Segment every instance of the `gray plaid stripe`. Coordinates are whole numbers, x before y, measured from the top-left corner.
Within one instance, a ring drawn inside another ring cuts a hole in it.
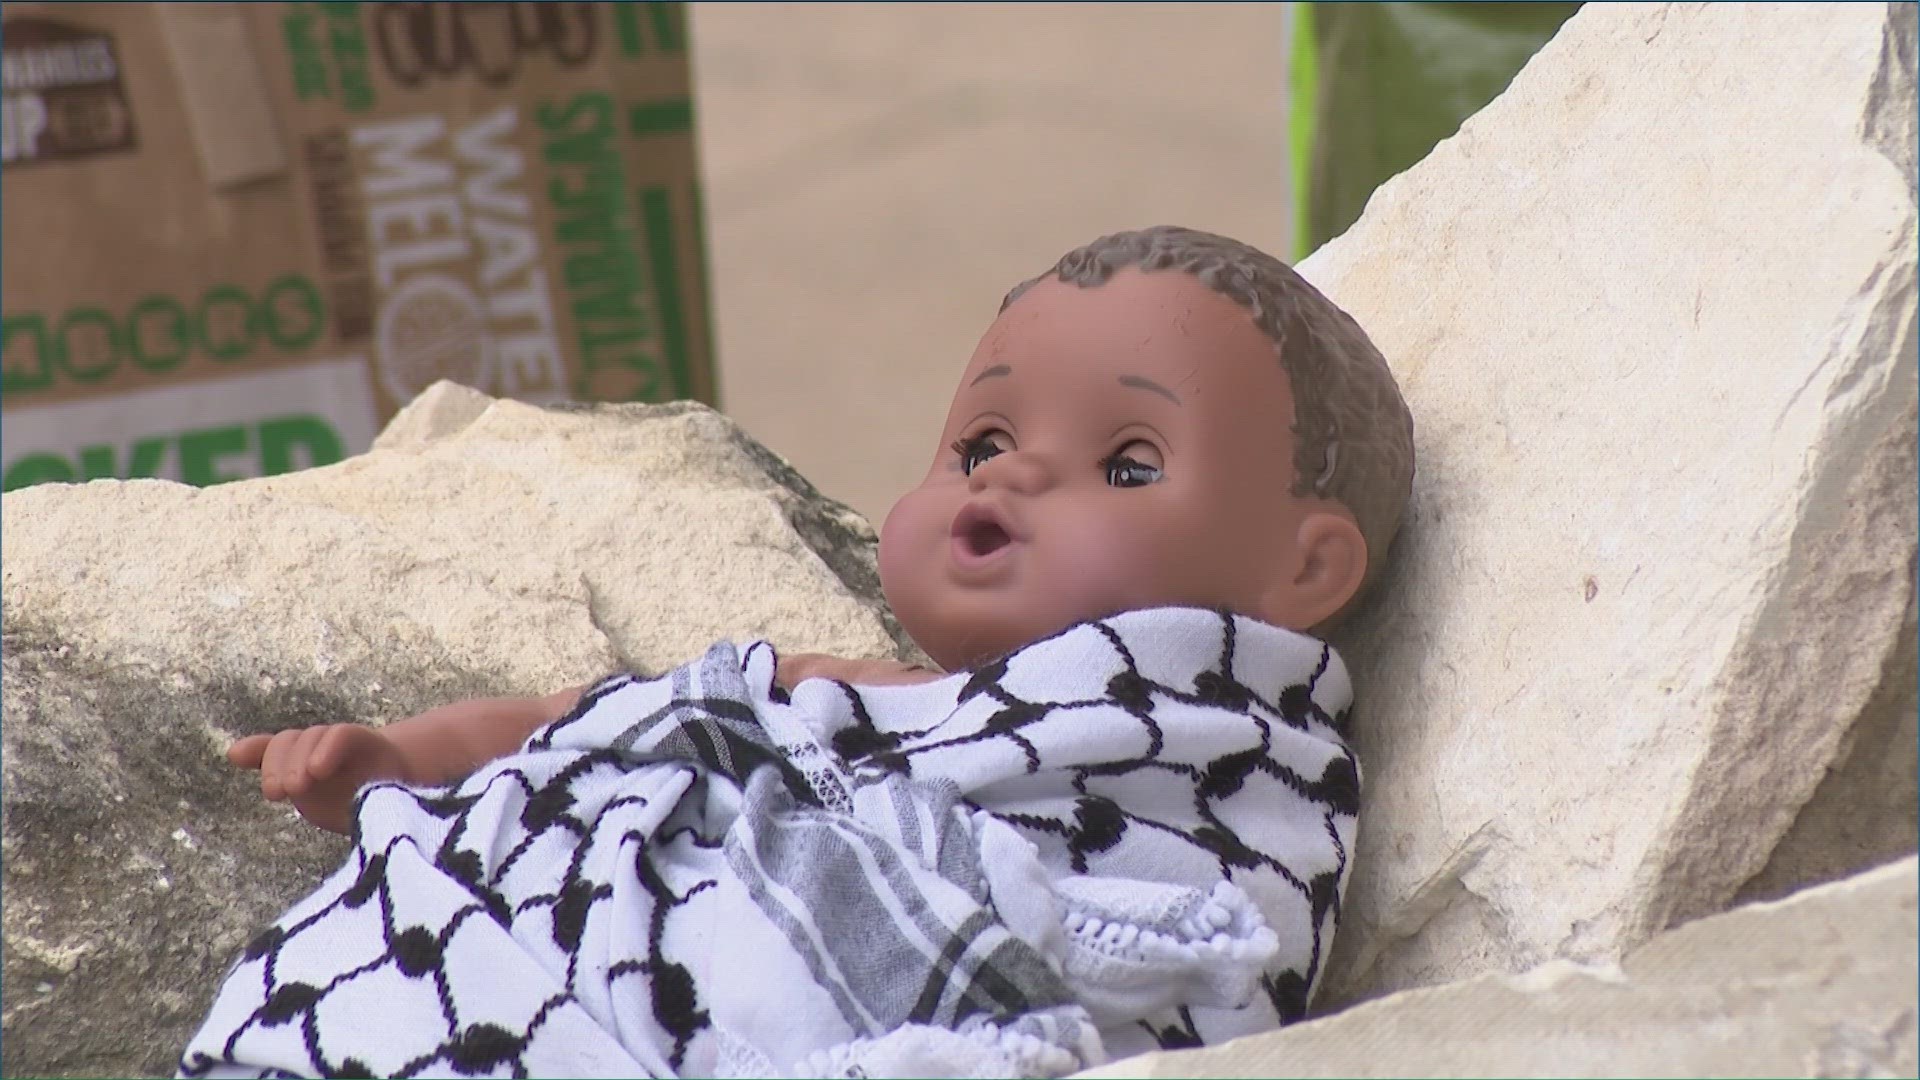
[[[878,1034],[910,1021],[950,1026],[972,1013],[1015,1014],[1066,999],[1065,989],[1037,955],[1007,932],[985,907],[950,896],[948,906],[968,908],[957,927],[945,924],[925,888],[968,889],[924,869],[917,876],[910,861],[871,825],[847,817],[794,810],[789,796],[762,773],[749,783],[746,804],[727,842],[729,860],[758,906],[784,932],[820,984],[829,988],[846,1022],[867,1034]],[[886,801],[890,808],[918,812],[913,799]],[[902,832],[925,833],[904,817],[898,824]],[[956,847],[967,836],[941,837]],[[953,806],[950,793],[933,806]]]

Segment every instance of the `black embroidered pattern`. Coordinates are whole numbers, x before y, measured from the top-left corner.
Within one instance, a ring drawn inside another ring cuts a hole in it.
[[[1302,679],[1271,685],[1249,685],[1239,656],[1241,619],[1217,612],[1219,643],[1215,664],[1175,682],[1149,676],[1150,657],[1131,648],[1113,619],[1090,624],[1113,649],[1116,671],[1104,681],[1105,697],[1095,700],[1043,701],[1024,698],[1015,690],[1022,652],[1013,653],[971,673],[955,698],[963,712],[930,732],[912,732],[871,763],[877,767],[940,772],[934,761],[944,754],[999,738],[1013,745],[1033,770],[1048,756],[1047,723],[1085,708],[1118,710],[1141,724],[1147,745],[1138,757],[1091,762],[1076,770],[1074,787],[1082,797],[1052,813],[995,811],[998,816],[1028,833],[1046,851],[1058,851],[1067,870],[1099,875],[1101,854],[1122,849],[1132,829],[1176,837],[1217,861],[1227,880],[1272,880],[1303,900],[1313,923],[1312,943],[1298,965],[1270,971],[1263,983],[1274,1024],[1303,1017],[1311,986],[1318,981],[1349,861],[1337,822],[1358,815],[1360,785],[1357,763],[1342,739],[1348,704],[1340,699],[1331,713],[1318,698],[1321,682],[1335,658],[1324,644]],[[1219,807],[1244,794],[1254,777],[1264,777],[1312,804],[1333,860],[1309,874],[1268,854],[1220,816]],[[1242,717],[1248,726],[1243,746],[1202,758],[1186,747],[1170,748],[1157,718],[1165,708],[1201,708]],[[1126,811],[1124,798],[1100,793],[1115,787],[1101,782],[1134,778],[1157,772],[1192,779],[1193,815],[1184,822],[1144,819]],[[1305,776],[1276,747],[1276,731],[1311,732],[1336,748],[1315,775]],[[1203,1041],[1192,1015],[1139,1026],[1162,1047],[1195,1045]],[[959,719],[967,710],[981,713],[971,732]]]
[[[771,769],[801,808],[822,808],[821,769],[864,783],[880,773],[951,779],[977,805],[1034,841],[1051,873],[1179,881],[1198,873],[1240,885],[1278,929],[1301,943],[1264,971],[1253,1004],[1230,1010],[1180,1007],[1127,1025],[1141,1048],[1199,1046],[1304,1017],[1338,914],[1361,787],[1358,766],[1339,734],[1347,718],[1344,684],[1329,693],[1321,683],[1336,661],[1327,647],[1298,638],[1301,658],[1278,683],[1245,658],[1252,647],[1239,619],[1214,613],[1211,661],[1171,670],[1123,616],[1073,627],[1095,667],[1063,680],[1032,665],[1041,641],[946,682],[926,714],[877,716],[859,688],[838,684],[846,711],[808,747],[770,741],[754,709],[799,709],[771,682],[737,698],[677,682],[611,746],[562,748],[567,732],[637,678],[608,678],[513,756],[453,790],[371,785],[358,799],[352,860],[316,893],[248,943],[224,993],[252,1002],[227,1029],[202,1031],[179,1064],[182,1075],[532,1075],[535,1049],[571,1038],[561,1032],[647,1024],[637,1068],[675,1074],[711,1059],[715,1013],[700,956],[676,950],[696,941],[726,868],[725,822],[705,817],[708,788]],[[399,1057],[334,1035],[356,1027],[330,1007],[374,1009],[371,985],[438,1014]],[[473,958],[525,947],[544,956],[538,976],[510,988],[477,984]],[[386,838],[366,831],[373,801],[435,825],[419,834]],[[247,1067],[239,1046],[261,1031],[298,1050],[292,1063]],[[978,787],[1060,777],[1058,794],[1000,801],[978,798]],[[323,936],[350,925],[366,948],[341,950],[335,970],[314,974]],[[639,919],[626,952],[609,952],[609,924]],[[607,792],[637,768],[649,770],[645,794]],[[929,981],[914,1015],[930,1013],[945,983]],[[1143,813],[1140,793],[1169,791],[1179,797]],[[664,875],[652,852],[679,852],[676,873]],[[1090,696],[1061,699],[1048,690],[1063,681]],[[423,894],[416,883],[426,877],[449,887]],[[995,997],[990,979],[970,991]]]

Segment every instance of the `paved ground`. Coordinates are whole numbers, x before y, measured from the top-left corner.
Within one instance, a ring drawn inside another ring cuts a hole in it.
[[[877,521],[927,467],[954,381],[1006,289],[1101,232],[1174,222],[1224,232],[1285,255],[1288,248],[1280,7],[1272,4],[726,4],[695,4],[693,32],[723,404],[740,422],[824,489]]]

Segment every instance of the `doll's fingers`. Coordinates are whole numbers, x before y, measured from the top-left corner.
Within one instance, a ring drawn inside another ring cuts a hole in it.
[[[306,729],[293,729],[276,734],[268,748],[263,769],[263,777],[271,781],[274,793],[268,797],[282,801],[298,794],[298,782],[304,772],[301,758],[300,745]]]
[[[244,737],[231,744],[226,751],[228,761],[237,767],[256,770],[261,767],[264,755],[272,736],[264,734],[257,734]]]
[[[351,764],[360,745],[363,729],[351,724],[336,724],[325,729],[307,759],[307,773],[312,779],[319,781],[336,777]]]
[[[316,750],[330,729],[324,725],[301,730],[298,734],[298,739],[286,763],[286,772],[281,782],[291,796],[297,798],[304,795],[311,789],[316,778],[312,769],[312,763]]]
[[[285,777],[288,760],[292,755],[300,734],[299,730],[286,730],[271,735],[263,751],[261,767],[261,780],[263,796],[270,801],[281,801],[289,796],[285,785]]]
[[[323,729],[313,743],[305,759],[305,774],[311,780],[317,782],[326,780],[336,773],[345,757],[343,750],[345,737],[342,733],[342,725],[335,725]]]

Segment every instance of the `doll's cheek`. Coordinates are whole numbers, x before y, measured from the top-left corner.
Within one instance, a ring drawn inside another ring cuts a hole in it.
[[[1063,546],[1065,557],[1057,560],[1052,576],[1054,588],[1092,615],[1115,609],[1157,605],[1178,599],[1185,591],[1174,579],[1196,554],[1168,543],[1150,523],[1107,524],[1083,530]]]
[[[879,533],[879,559],[884,563],[898,558],[905,543],[915,514],[913,493],[909,493],[896,502],[883,521]]]
[[[925,535],[937,509],[923,491],[917,490],[908,493],[898,500],[882,523],[879,533],[878,559],[883,589],[892,600],[897,589],[916,574],[925,572]]]
[[[1137,539],[1117,530],[1090,529],[1086,530],[1061,530],[1061,535],[1051,538],[1048,572],[1042,576],[1047,588],[1063,600],[1090,611],[1126,602],[1139,586],[1144,569]]]
[[[895,524],[899,510],[896,506],[883,523],[879,536],[877,560],[883,591],[891,600],[894,594],[902,560],[901,547],[901,531]]]

